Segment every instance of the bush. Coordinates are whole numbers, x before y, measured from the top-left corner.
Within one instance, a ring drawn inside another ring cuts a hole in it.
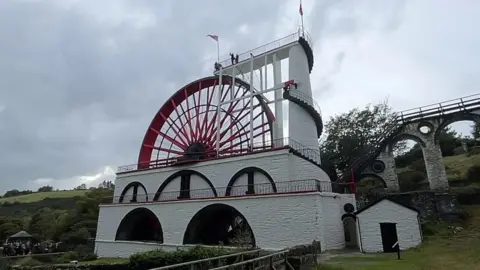
[[[138,270],[148,269],[158,267],[203,259],[225,255],[231,253],[231,251],[221,248],[209,248],[197,246],[188,250],[179,250],[172,252],[168,252],[161,250],[156,250],[140,253],[135,254],[130,257],[130,261],[129,266],[131,269]],[[206,269],[214,267],[207,262],[205,265]],[[203,269],[203,264],[201,268]]]
[[[471,156],[480,154],[480,147],[478,146],[474,146],[476,147],[472,147],[467,153],[467,156]]]
[[[420,160],[416,160],[411,163],[410,168],[411,168],[415,171],[422,172],[426,173],[426,169],[425,162],[423,159],[418,159]]]
[[[476,182],[480,182],[480,165],[475,165],[471,167],[467,170],[466,178],[468,181]]]
[[[422,172],[418,171],[405,171],[398,174],[398,179],[400,187],[402,191],[412,191],[417,190],[422,186],[421,182],[426,179],[426,174]]]

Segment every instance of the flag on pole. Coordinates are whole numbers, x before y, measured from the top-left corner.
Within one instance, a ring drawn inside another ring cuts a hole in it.
[[[216,35],[207,35],[207,37],[209,37],[218,42],[218,38],[220,38]]]
[[[303,11],[302,4],[300,1],[299,12],[302,17],[303,15]]]

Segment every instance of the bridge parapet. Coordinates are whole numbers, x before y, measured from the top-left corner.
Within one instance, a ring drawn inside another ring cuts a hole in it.
[[[392,150],[395,143],[405,139],[411,139],[419,143],[422,147],[430,188],[433,190],[443,191],[449,188],[441,151],[438,140],[441,131],[449,125],[455,122],[469,120],[469,121],[480,122],[480,94],[477,94],[443,102],[403,111],[396,113],[392,126],[388,129],[369,147],[352,163],[340,178],[345,182],[352,178],[352,173],[354,173],[357,181],[361,180],[362,176],[375,176],[382,179],[387,190],[398,191],[399,187]]]

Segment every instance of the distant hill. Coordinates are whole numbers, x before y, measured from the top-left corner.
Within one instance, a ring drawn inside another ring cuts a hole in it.
[[[77,196],[84,196],[88,190],[67,190],[66,191],[62,191],[40,192],[36,192],[29,194],[12,197],[0,198],[0,205],[6,202],[15,203],[13,202],[24,203],[32,203],[40,201],[48,198],[52,199],[57,198],[71,198]]]

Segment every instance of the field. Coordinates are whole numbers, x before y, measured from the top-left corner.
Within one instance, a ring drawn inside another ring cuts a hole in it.
[[[401,253],[401,260],[397,260],[396,254],[360,254],[349,256],[343,254],[331,257],[315,269],[334,270],[372,270],[387,269],[398,270],[402,269],[415,270],[433,270],[480,269],[480,206],[470,206],[465,209],[471,214],[471,218],[464,224],[460,224],[463,230],[455,234],[444,225],[438,225],[438,235],[428,237],[420,247],[406,251]]]
[[[55,198],[68,198],[78,196],[84,196],[85,194],[88,190],[67,190],[65,191],[40,192],[30,193],[32,194],[30,194],[12,197],[2,198],[0,198],[0,203],[10,202],[29,203],[37,202],[45,199],[48,198],[54,199]]]

